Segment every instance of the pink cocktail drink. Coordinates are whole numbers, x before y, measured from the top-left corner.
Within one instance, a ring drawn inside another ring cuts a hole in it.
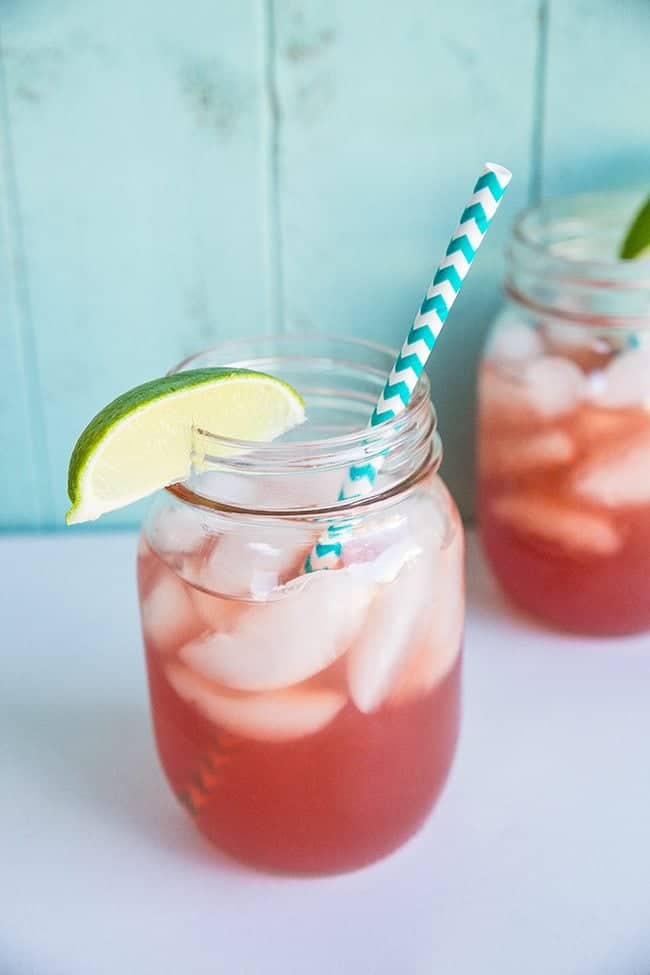
[[[377,577],[371,564],[315,575],[288,586],[272,600],[248,602],[209,593],[184,580],[145,540],[140,551],[139,576],[143,605],[143,623],[155,730],[161,761],[173,789],[191,811],[199,828],[220,847],[239,858],[268,868],[301,872],[341,871],[368,863],[398,846],[420,825],[440,791],[449,770],[458,733],[462,599],[462,529],[454,512],[450,538],[434,557],[417,557],[404,564],[390,582]]]
[[[482,539],[493,568],[504,588],[521,607],[567,630],[601,635],[630,633],[650,628],[650,351],[625,345],[625,335],[602,337],[595,326],[553,329],[520,325],[500,329],[481,369],[479,425],[479,508]]]
[[[336,872],[369,863],[399,845],[421,824],[445,781],[455,747],[459,718],[460,647],[462,624],[462,531],[455,514],[450,538],[434,557],[414,557],[389,581],[377,576],[371,563],[306,577],[269,600],[247,602],[210,593],[184,580],[166,558],[143,542],[138,561],[144,632],[155,730],[161,760],[173,790],[191,811],[201,832],[235,857],[269,868],[299,872]],[[211,558],[218,558],[218,540]]]
[[[421,826],[442,788],[453,760],[460,719],[460,668],[464,599],[462,526],[454,503],[436,472],[441,453],[424,378],[405,416],[371,433],[359,428],[357,416],[367,416],[386,375],[392,356],[377,347],[350,342],[345,359],[324,379],[320,377],[324,355],[300,361],[301,376],[282,357],[265,367],[302,389],[318,388],[307,408],[311,423],[297,433],[307,441],[221,454],[215,469],[161,495],[145,523],[139,548],[138,577],[154,727],[160,758],[169,783],[200,829],[216,846],[240,860],[268,870],[313,874],[339,872],[369,864],[399,846]],[[367,456],[387,458],[370,495],[355,503],[336,502],[337,490],[350,463]],[[337,567],[304,573],[305,558],[328,525],[334,526],[343,546]],[[343,388],[337,397],[327,388],[337,377]]]
[[[488,559],[505,592],[524,609],[564,630],[599,635],[632,633],[650,628],[650,288],[647,261],[621,259],[619,250],[641,202],[638,192],[617,191],[551,199],[522,214],[515,223],[507,252],[504,303],[491,328],[480,371],[478,425],[478,505],[482,538]]]

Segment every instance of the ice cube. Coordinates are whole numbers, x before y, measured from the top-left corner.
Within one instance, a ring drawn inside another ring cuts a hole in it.
[[[313,471],[283,475],[276,475],[266,478],[265,490],[266,494],[266,505],[277,509],[324,506],[334,503],[337,499],[343,478],[344,471],[337,469],[329,471]]]
[[[609,508],[645,505],[650,505],[650,428],[640,433],[617,441],[613,441],[592,453],[588,459],[576,469],[572,482],[572,488],[580,497]]]
[[[400,705],[430,692],[449,672],[460,653],[464,621],[465,596],[464,575],[464,537],[460,519],[454,511],[452,531],[446,546],[432,555],[433,594],[430,606],[423,618],[414,640],[417,650],[400,674],[389,701],[391,705]]]
[[[398,507],[361,520],[343,540],[342,565],[347,566],[375,563],[375,578],[379,581],[389,581],[395,578],[404,564],[430,545],[435,546],[441,544],[446,528],[446,501],[440,496],[440,481],[431,484]]]
[[[480,389],[481,417],[483,422],[502,428],[523,429],[536,422],[552,420],[570,412],[579,404],[585,393],[586,377],[574,363],[560,357],[545,356],[523,362],[513,362],[498,368],[487,362],[481,370]]]
[[[213,470],[202,473],[192,478],[191,485],[194,490],[212,499],[239,507],[266,510],[278,510],[326,505],[336,500],[345,471],[336,469],[329,471],[298,471],[287,474],[247,474]]]
[[[366,564],[368,570],[367,576],[376,582],[386,584],[391,582],[397,577],[404,567],[413,562],[422,552],[422,543],[411,534],[407,534],[404,538],[399,540],[393,545],[384,551],[378,554],[374,560]]]
[[[385,517],[381,518],[374,517],[362,518],[357,522],[343,540],[343,549],[341,559],[343,566],[368,563],[372,561],[380,554],[398,541],[406,523],[401,513],[389,511]]]
[[[170,684],[181,698],[194,706],[204,717],[232,733],[260,741],[281,742],[316,733],[332,721],[345,705],[345,696],[339,691],[326,688],[299,687],[254,694],[240,693],[220,688],[175,660],[167,664],[166,672]]]
[[[367,621],[346,659],[350,694],[357,707],[366,713],[379,707],[388,699],[392,703],[400,703],[427,692],[446,675],[459,653],[464,619],[464,539],[462,527],[457,511],[448,503],[451,524],[443,542],[427,546],[419,559],[409,564],[395,581],[381,591],[369,611]]]
[[[433,581],[429,571],[428,558],[419,558],[409,563],[394,580],[382,586],[371,604],[366,621],[346,658],[348,685],[352,699],[360,711],[368,713],[378,709],[390,693],[406,659],[414,652],[413,638],[422,615],[428,612],[433,595]]]
[[[409,661],[401,674],[387,703],[392,707],[398,707],[423,697],[432,691],[436,685],[444,679],[452,668],[460,653],[461,647],[460,643],[454,647],[452,643],[447,644],[444,653],[436,653],[433,647],[425,641],[420,644],[413,657]]]
[[[587,511],[578,503],[545,493],[530,490],[500,496],[493,501],[492,508],[494,515],[518,533],[561,548],[568,554],[579,556],[605,556],[613,554],[621,547],[622,541],[613,521],[605,515]]]
[[[650,410],[650,349],[639,348],[629,350],[615,358],[592,385],[592,397],[599,405],[613,407],[640,406]]]
[[[201,631],[203,624],[196,612],[189,593],[189,587],[185,584],[166,567],[159,575],[157,580],[142,603],[141,614],[143,634],[147,645],[164,654],[174,652],[179,645],[191,639]]]
[[[176,554],[190,554],[194,552],[200,547],[206,536],[206,532],[201,513],[187,505],[179,503],[174,505],[161,508],[155,513],[150,530],[150,541],[153,549],[165,555]]]
[[[281,528],[265,528],[261,526],[248,532],[237,526],[235,530],[225,532],[219,536],[214,546],[202,564],[196,581],[205,589],[231,596],[251,596],[263,599],[279,585],[297,574],[312,543],[316,537],[316,532],[307,527]]]
[[[232,632],[216,633],[201,637],[183,647],[180,654],[182,660],[202,676],[232,689],[247,691],[269,690],[293,685],[320,672],[340,656],[357,636],[375,589],[369,580],[360,578],[352,569],[319,572],[304,576],[285,587],[283,595],[267,602],[253,603],[243,609]]]
[[[247,603],[234,598],[224,598],[191,586],[189,593],[195,609],[203,624],[203,629],[207,629],[213,632],[230,632],[234,627],[238,618],[247,608]]]
[[[522,385],[519,398],[523,407],[529,406],[536,414],[546,419],[550,419],[568,413],[577,406],[585,392],[585,377],[581,370],[572,362],[560,357],[552,356],[544,356],[526,363],[522,372]]]
[[[235,473],[225,470],[208,470],[192,476],[189,483],[191,489],[198,494],[211,500],[244,508],[256,508],[262,497],[263,488],[260,476]]]
[[[496,427],[500,430],[505,429],[527,427],[530,421],[530,417],[518,408],[513,409],[512,405],[519,392],[517,379],[518,371],[502,369],[492,363],[486,362],[481,366],[479,377],[479,397],[480,409],[479,416],[481,429]]]
[[[431,686],[446,673],[459,652],[464,624],[465,596],[465,553],[464,536],[460,518],[456,516],[453,535],[448,545],[440,552],[434,554],[434,583],[433,616],[430,629],[423,634],[430,643],[433,653],[432,666],[430,672]]]
[[[505,323],[496,329],[487,346],[486,355],[489,359],[514,360],[521,360],[534,358],[542,355],[544,348],[543,343],[535,327],[519,322],[511,321]]]
[[[598,334],[591,325],[570,324],[563,322],[558,324],[552,323],[547,323],[542,327],[542,332],[548,353],[553,356],[558,355],[571,360],[585,373],[589,373],[594,370],[603,369],[616,353],[616,345],[611,339]]]
[[[480,467],[486,475],[500,477],[514,477],[561,467],[571,462],[576,454],[576,447],[570,436],[565,431],[558,429],[549,429],[526,436],[508,436],[497,439],[490,437],[481,445],[480,460]]]

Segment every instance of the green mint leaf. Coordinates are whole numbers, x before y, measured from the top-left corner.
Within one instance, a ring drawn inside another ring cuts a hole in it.
[[[635,259],[645,254],[650,257],[650,195],[637,213],[629,228],[619,251],[619,257],[623,260]]]

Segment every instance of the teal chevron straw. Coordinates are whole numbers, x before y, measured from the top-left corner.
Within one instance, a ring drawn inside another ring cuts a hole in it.
[[[374,427],[394,417],[406,409],[426,363],[512,176],[510,171],[496,164],[486,162],[428,290],[371,416],[369,426]],[[306,572],[335,567],[340,558],[347,525],[329,526],[307,557],[304,568]],[[355,499],[369,494],[384,460],[382,455],[362,465],[352,466],[347,473],[339,494],[339,501]]]

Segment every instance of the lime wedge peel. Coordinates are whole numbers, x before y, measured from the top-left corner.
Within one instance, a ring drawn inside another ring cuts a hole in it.
[[[650,257],[650,196],[635,215],[619,251],[619,259],[626,260],[635,259],[641,257]]]
[[[260,442],[270,441],[305,420],[303,399],[290,385],[269,375],[244,369],[205,368],[181,372],[145,383],[119,396],[96,415],[81,434],[73,450],[68,470],[68,492],[72,505],[66,516],[68,525],[92,520],[189,476],[192,462],[193,431],[199,429],[224,438]]]

